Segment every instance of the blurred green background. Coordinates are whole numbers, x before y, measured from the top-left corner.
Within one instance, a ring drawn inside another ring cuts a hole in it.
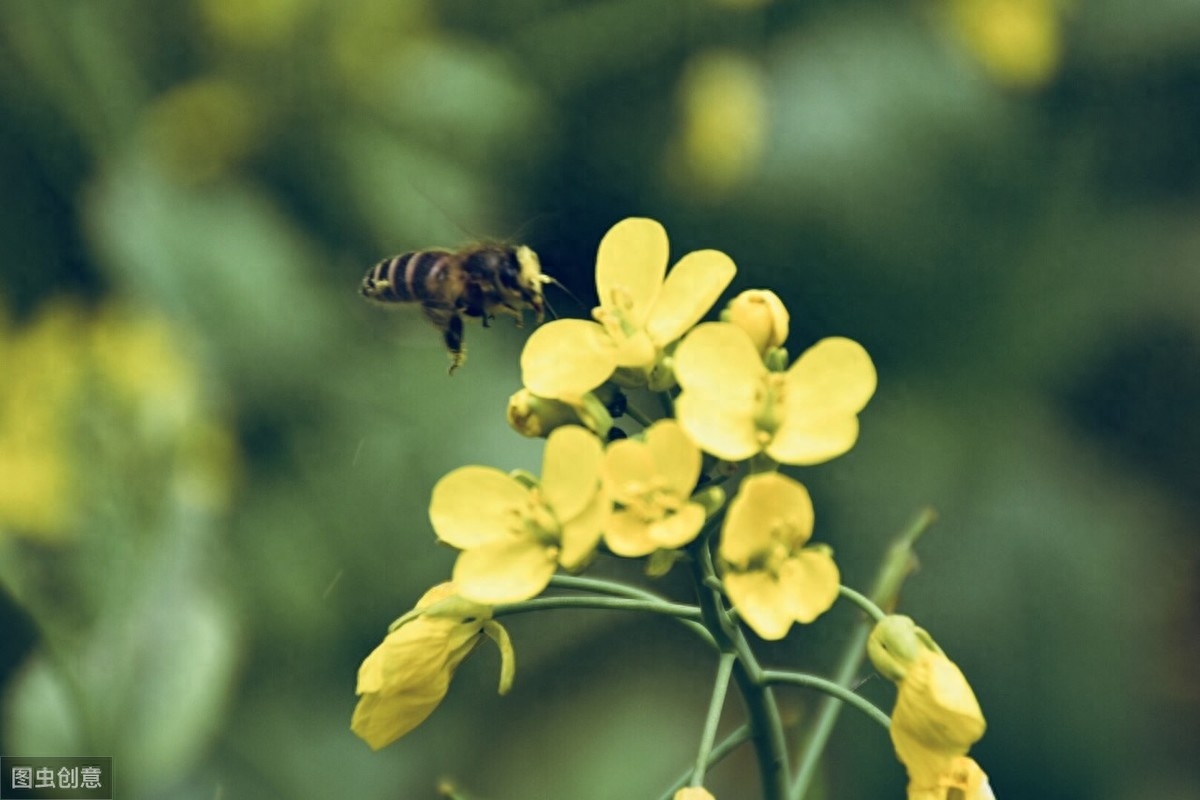
[[[850,455],[795,474],[814,492],[818,539],[834,546],[847,584],[866,588],[889,538],[925,503],[941,511],[902,601],[970,677],[990,725],[974,752],[1000,798],[1200,799],[1195,743],[1200,735],[1200,169],[1200,6],[1179,0],[928,0],[924,2],[314,0],[8,0],[0,11],[0,753],[114,755],[120,798],[429,798],[444,777],[479,799],[655,797],[694,756],[715,662],[709,652],[665,621],[560,612],[511,620],[519,667],[514,693],[497,699],[494,648],[468,660],[435,716],[401,743],[374,754],[349,731],[356,668],[394,618],[449,572],[455,554],[435,545],[424,507],[436,478],[467,462],[537,469],[541,447],[505,427],[523,333],[506,324],[468,330],[471,360],[450,380],[439,335],[417,314],[384,314],[355,296],[364,268],[396,251],[494,237],[525,241],[590,308],[594,251],[605,229],[624,216],[649,215],[666,224],[676,256],[705,246],[726,250],[740,266],[733,288],[774,287],[791,309],[793,353],[829,334],[855,337],[876,357],[881,384]],[[902,798],[905,778],[880,730],[847,713],[833,738],[815,797]],[[855,616],[842,607],[765,652],[770,663],[829,670]],[[709,783],[720,800],[756,797],[752,758],[725,761]],[[788,691],[781,702],[792,725],[804,726],[812,698]],[[860,689],[889,709],[893,692],[877,678]],[[560,313],[586,312],[551,291]]]

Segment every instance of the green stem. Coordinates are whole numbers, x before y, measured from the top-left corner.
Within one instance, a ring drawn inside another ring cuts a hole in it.
[[[818,676],[779,670],[766,670],[763,675],[764,682],[771,684],[788,684],[815,689],[847,703],[856,708],[880,724],[885,730],[890,728],[890,720],[889,716],[864,698],[838,683]]]
[[[662,391],[656,393],[661,408],[665,417],[670,418],[674,418],[674,401],[669,391]]]
[[[697,588],[698,602],[705,625],[713,635],[722,652],[737,654],[732,673],[745,703],[759,768],[764,800],[784,800],[787,788],[787,756],[778,709],[771,688],[761,683],[762,670],[740,629],[730,619],[722,604],[721,595],[706,587],[706,579],[716,578],[711,555],[703,535],[687,547],[692,556],[691,564]],[[709,521],[708,525],[720,525],[720,516]]]
[[[631,404],[628,403],[623,413],[637,422],[645,428],[649,427],[653,424],[654,420]]]
[[[654,600],[645,600],[614,597],[596,597],[557,596],[553,597],[540,597],[518,602],[497,605],[493,609],[494,618],[538,611],[568,608],[581,608],[607,610],[643,611],[665,615],[687,620],[698,620],[702,617],[697,607]]]
[[[868,618],[861,620],[850,635],[834,675],[834,682],[841,687],[849,687],[858,673],[866,651],[866,643],[874,622],[878,619],[873,613],[895,607],[903,582],[915,567],[915,557],[912,552],[915,542],[936,519],[936,512],[929,507],[920,511],[889,547],[878,572],[869,600],[850,589],[841,594],[859,604],[868,614]],[[840,713],[841,701],[832,696],[824,699],[817,711],[812,732],[799,753],[798,766],[787,796],[789,800],[803,800],[813,779],[821,755]],[[866,607],[859,599],[871,604]]]
[[[875,622],[882,620],[886,615],[884,611],[877,606],[870,598],[842,584],[839,588],[839,594],[843,597],[853,602]]]
[[[733,653],[723,652],[720,657],[712,695],[697,757],[691,780],[690,786],[702,786],[720,719],[724,707],[735,657]]]
[[[751,738],[751,730],[749,724],[742,724],[714,747],[708,759],[706,767],[709,771],[728,755]],[[676,792],[688,785],[694,771],[690,767],[665,791],[659,800],[671,800]]]
[[[593,592],[621,597],[667,603],[666,599],[648,590],[611,580],[558,574],[552,577],[550,585],[557,588]],[[715,649],[717,646],[713,636],[705,626],[690,619],[674,617],[682,624]]]

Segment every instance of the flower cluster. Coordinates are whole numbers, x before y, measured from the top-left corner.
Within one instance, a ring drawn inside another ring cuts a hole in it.
[[[678,614],[680,606],[655,605],[654,595],[591,579],[555,577],[560,569],[579,573],[600,555],[644,560],[647,574],[657,577],[681,560],[691,564],[699,593],[712,593],[711,603],[692,609],[707,639],[729,659],[751,659],[734,630],[739,621],[764,640],[784,639],[794,624],[811,624],[842,595],[840,573],[829,546],[811,543],[815,521],[813,501],[804,484],[779,471],[781,466],[815,466],[848,452],[859,438],[859,416],[876,390],[876,370],[864,347],[845,337],[822,338],[792,361],[788,354],[789,314],[780,297],[767,290],[748,290],[735,297],[714,322],[701,322],[733,279],[735,263],[719,250],[700,250],[684,256],[669,272],[667,232],[653,220],[633,218],[614,225],[600,243],[596,269],[597,305],[590,320],[561,319],[543,325],[529,337],[520,360],[524,387],[509,400],[508,421],[521,435],[546,438],[540,476],[476,465],[457,468],[434,485],[428,514],[437,539],[459,550],[451,583],[430,592],[363,664],[353,730],[377,748],[413,730],[442,699],[455,669],[484,632],[500,641],[511,681],[511,647],[490,618],[558,598],[533,599],[549,587],[593,587],[659,613]],[[891,732],[897,753],[910,771],[910,798],[942,798],[952,789],[977,800],[989,798],[986,777],[965,754],[983,730],[982,716],[962,676],[920,629],[893,622],[876,629],[870,652],[880,670],[901,687]],[[694,773],[675,798],[712,798],[703,785],[706,749]],[[625,416],[640,428],[630,436],[615,424]],[[658,419],[644,409],[649,400],[664,411]],[[729,666],[717,685],[729,685]]]

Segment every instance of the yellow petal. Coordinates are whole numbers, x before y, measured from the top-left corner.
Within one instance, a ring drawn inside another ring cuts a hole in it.
[[[687,787],[677,791],[671,800],[715,800],[714,796],[702,787]]]
[[[556,568],[556,548],[547,548],[529,537],[513,538],[465,551],[458,556],[452,576],[464,598],[491,605],[528,599],[540,593],[547,585]]]
[[[786,598],[788,612],[795,621],[806,624],[811,622],[830,608],[837,599],[840,577],[837,566],[827,551],[819,548],[807,548],[784,562],[780,569],[779,578]]]
[[[836,337],[822,340],[805,352],[786,373],[784,421],[768,448],[768,454],[784,464],[815,464],[844,453],[853,446],[858,434],[857,416],[875,391],[877,379],[873,363],[861,345],[849,339]]]
[[[681,497],[688,497],[695,488],[702,466],[702,457],[700,451],[675,420],[666,419],[654,423],[646,433],[646,445],[652,455],[657,474],[661,476],[668,488]]]
[[[752,342],[746,333],[736,326],[728,323],[706,323],[699,325],[686,336],[675,351],[673,368],[678,382],[685,391],[703,392],[706,397],[721,399],[726,405],[736,407],[752,405],[762,377],[767,372]]]
[[[752,408],[743,406],[737,407],[719,405],[709,397],[699,392],[685,392],[676,398],[675,409],[678,421],[691,440],[703,450],[726,461],[743,461],[762,450]]]
[[[734,277],[736,268],[729,256],[717,250],[702,250],[687,254],[669,272],[646,323],[646,329],[655,345],[660,348],[679,338],[708,312]]]
[[[723,528],[719,552],[722,559],[736,566],[744,567],[752,559],[773,549],[782,530],[788,538],[783,543],[791,550],[803,544],[811,534],[814,518],[812,502],[808,492],[802,484],[778,473],[763,473],[743,479],[736,496],[731,502]]]
[[[604,539],[609,548],[614,554],[624,557],[641,557],[649,554],[658,548],[650,533],[650,526],[637,515],[627,510],[622,510],[611,513],[605,525]]]
[[[667,235],[663,226],[654,220],[643,218],[627,218],[613,226],[603,238],[599,248],[596,269],[597,288],[601,306],[607,310],[621,311],[635,328],[641,328],[660,290],[667,267],[669,248]]]
[[[689,503],[677,512],[651,525],[650,536],[656,548],[669,549],[679,548],[694,540],[703,525],[705,518],[704,508],[696,503]]]
[[[497,469],[481,466],[467,466],[455,470],[445,476],[435,485],[430,505],[430,519],[439,539],[457,548],[464,549],[476,547],[484,543],[506,537],[518,519],[527,502],[528,490],[510,476]]]
[[[656,474],[656,465],[653,451],[646,443],[631,439],[623,439],[610,444],[605,453],[602,468],[605,484],[613,500],[623,504],[629,504],[640,498],[651,484]]]
[[[377,750],[395,741],[410,732],[425,720],[434,711],[446,694],[449,684],[449,673],[443,673],[444,677],[409,692],[391,695],[365,694],[360,697],[353,714],[351,724],[351,729],[373,749]]]
[[[722,579],[731,601],[745,623],[762,638],[768,640],[782,639],[791,627],[792,619],[786,608],[786,599],[779,584],[765,572],[755,571],[743,573],[729,572]]]
[[[527,340],[520,358],[523,382],[530,391],[540,397],[552,399],[571,399],[585,394],[604,382],[616,367],[616,350],[611,340],[599,323],[575,319],[564,319],[550,322],[539,327]]]
[[[576,570],[584,566],[593,554],[600,540],[603,530],[611,511],[611,500],[602,488],[595,493],[590,504],[571,520],[564,521],[561,536],[561,549],[559,555],[559,562],[565,569]]]
[[[583,427],[572,425],[555,429],[548,437],[544,452],[541,485],[543,497],[561,523],[565,523],[580,513],[592,500],[599,487],[601,461],[603,457],[603,445],[595,435]]]

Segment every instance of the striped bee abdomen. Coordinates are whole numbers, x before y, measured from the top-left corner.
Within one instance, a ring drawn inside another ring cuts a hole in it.
[[[452,253],[440,250],[426,250],[405,253],[380,261],[364,277],[360,292],[368,298],[386,303],[418,302],[423,303],[440,303],[447,293],[445,283],[450,277]]]

